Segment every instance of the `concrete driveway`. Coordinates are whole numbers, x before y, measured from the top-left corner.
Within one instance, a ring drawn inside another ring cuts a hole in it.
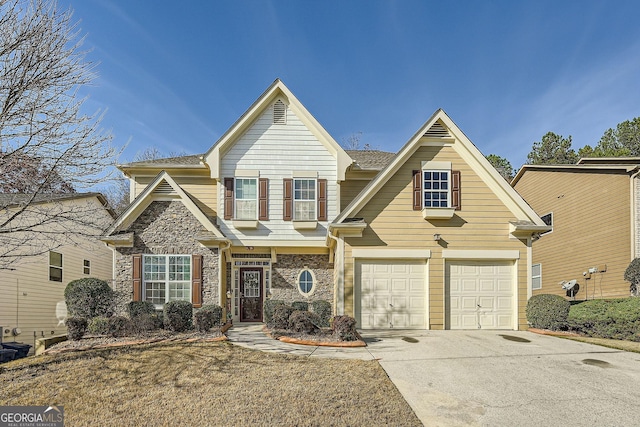
[[[528,332],[502,331],[394,331],[365,331],[361,333],[369,345],[367,349],[377,359],[418,416],[426,426],[465,426],[469,425],[496,426],[621,426],[640,425],[640,355]]]

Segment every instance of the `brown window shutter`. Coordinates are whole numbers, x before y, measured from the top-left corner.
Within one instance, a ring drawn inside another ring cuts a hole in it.
[[[413,210],[422,210],[422,175],[421,170],[413,170]]]
[[[132,257],[132,271],[133,293],[133,301],[142,301],[142,254],[133,254]]]
[[[318,210],[318,221],[327,221],[327,179],[317,179],[318,187],[317,202]]]
[[[234,211],[234,178],[224,178],[224,219],[232,219]]]
[[[461,176],[460,171],[451,171],[451,183],[452,189],[451,193],[452,197],[452,207],[456,210],[461,210],[461,199],[460,178]]]
[[[202,255],[192,255],[192,303],[194,308],[200,308],[202,305]]]
[[[269,220],[268,211],[268,178],[259,178],[259,220],[264,221]]]
[[[283,204],[284,202],[283,209],[283,220],[288,221],[292,221],[293,211],[293,179],[284,178],[283,181]]]

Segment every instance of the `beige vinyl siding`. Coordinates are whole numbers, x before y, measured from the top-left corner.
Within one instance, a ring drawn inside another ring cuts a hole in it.
[[[352,172],[353,171],[346,173],[346,180],[340,184],[340,208],[343,209],[348,205],[376,175],[379,171],[364,171]]]
[[[353,294],[353,259],[350,255],[352,247],[374,247],[428,249],[432,254],[429,263],[429,328],[442,329],[445,321],[444,302],[445,261],[442,257],[442,250],[519,250],[520,256],[519,265],[526,265],[518,270],[518,288],[520,313],[524,312],[527,286],[526,263],[526,244],[519,240],[509,238],[509,222],[516,219],[505,205],[451,146],[437,147],[421,147],[376,194],[367,205],[353,217],[362,217],[369,225],[364,232],[362,238],[350,238],[346,239],[345,296]],[[451,162],[453,170],[461,170],[461,187],[462,207],[451,220],[424,220],[421,212],[412,210],[412,171],[421,169],[421,162],[429,160]],[[439,233],[443,239],[439,242],[433,241],[433,233]],[[345,301],[345,308],[352,307],[353,298]],[[521,328],[526,328],[526,322],[521,318],[519,322]]]
[[[170,172],[171,176],[176,182],[192,199],[205,214],[209,216],[216,216],[217,208],[217,185],[215,180],[210,178],[208,174],[200,176],[186,176],[174,175]],[[136,182],[136,197],[145,189],[147,185],[153,181],[158,174],[151,176],[138,176],[135,178]]]
[[[307,230],[302,233],[294,229],[292,221],[283,221],[283,178],[292,178],[294,172],[305,172],[317,174],[317,179],[327,179],[327,215],[329,223],[337,214],[337,161],[327,148],[305,125],[295,114],[291,108],[287,108],[287,117],[286,124],[272,124],[272,107],[262,113],[221,157],[221,178],[234,177],[236,170],[259,171],[260,178],[269,178],[268,195],[268,204],[269,220],[261,222],[257,230],[236,229],[232,221],[224,220],[224,189],[222,184],[218,192],[220,210],[219,215],[221,232],[235,240],[263,240],[267,243],[275,240],[324,242],[326,238],[326,222],[319,222],[316,230]]]
[[[56,305],[64,300],[64,289],[70,281],[81,278],[96,277],[105,280],[111,285],[113,272],[113,252],[99,240],[82,239],[78,245],[65,245],[53,251],[63,254],[63,273],[62,282],[49,281],[49,253],[33,257],[25,257],[18,263],[11,266],[16,270],[0,270],[0,327],[12,329],[18,326],[23,332],[15,339],[19,342],[34,345],[34,332],[37,338],[66,333],[66,329],[56,316]],[[91,261],[91,271],[89,275],[84,274],[84,259]],[[96,215],[103,214],[106,222],[113,221],[104,209],[94,211]],[[10,333],[2,335],[4,341],[15,340]]]
[[[533,264],[542,263],[542,289],[533,291],[534,294],[554,294],[567,296],[558,283],[576,279],[581,288],[576,296],[579,300],[585,298],[585,282],[590,298],[604,298],[625,297],[629,295],[629,285],[623,278],[624,272],[631,259],[631,200],[630,177],[623,171],[587,171],[527,170],[514,187],[541,216],[553,212],[554,231],[544,235],[533,246]],[[596,274],[586,283],[582,273],[592,267],[603,269],[606,264],[606,273]]]

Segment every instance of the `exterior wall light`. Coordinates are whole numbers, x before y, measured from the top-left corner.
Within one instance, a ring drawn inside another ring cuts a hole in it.
[[[441,239],[441,235],[437,233],[436,232],[433,236],[433,240],[436,241],[440,241]]]

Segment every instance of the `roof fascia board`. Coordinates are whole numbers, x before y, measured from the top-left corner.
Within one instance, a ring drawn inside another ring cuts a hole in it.
[[[288,100],[289,106],[293,111],[314,134],[336,159],[338,167],[338,181],[344,181],[346,170],[353,162],[351,158],[308,111],[304,106],[286,86],[281,80],[277,79],[273,83],[203,156],[204,163],[209,166],[212,178],[220,180],[220,161],[223,154],[230,148],[230,144],[258,117],[271,102],[281,94]]]
[[[158,175],[143,191],[123,213],[109,229],[105,235],[111,234],[120,228],[130,226],[151,203],[152,201],[161,200],[171,200],[180,199],[185,206],[199,221],[205,228],[219,238],[225,240],[226,238],[193,201],[166,171],[161,171]],[[166,195],[156,196],[153,193],[163,180],[167,182],[173,189],[177,193],[177,197],[167,197]]]
[[[559,172],[582,171],[600,171],[613,170],[624,171],[628,173],[640,169],[640,165],[612,165],[590,164],[572,164],[568,165],[523,165],[511,182],[512,188],[518,182],[527,171],[542,170],[555,170]]]
[[[334,224],[340,222],[361,210],[390,178],[415,152],[421,146],[433,146],[434,144],[451,145],[462,158],[480,177],[503,202],[512,213],[520,220],[525,219],[531,221],[537,225],[545,225],[540,218],[524,200],[494,168],[476,147],[442,109],[438,109],[399,151],[396,157],[345,209],[335,220]],[[442,121],[453,136],[455,141],[452,145],[448,139],[438,139],[431,142],[431,139],[422,137],[438,120]]]

